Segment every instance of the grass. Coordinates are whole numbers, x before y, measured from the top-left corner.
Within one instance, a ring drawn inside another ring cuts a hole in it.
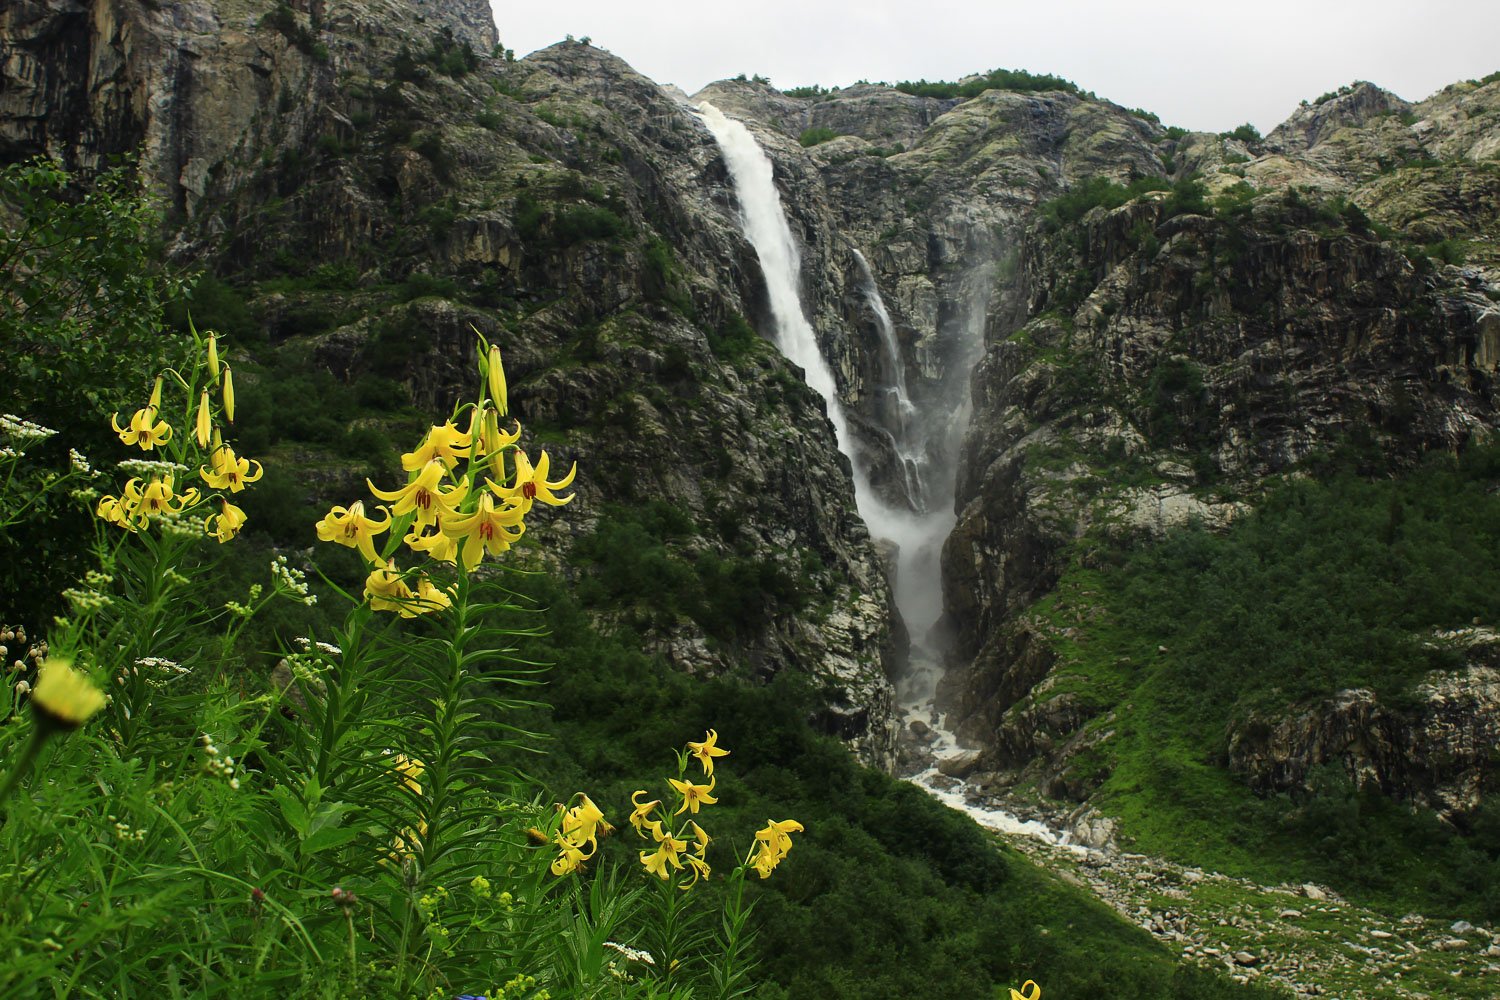
[[[1369,481],[1345,472],[1322,481],[1288,482],[1223,535],[1190,527],[1144,548],[1094,547],[1092,568],[1074,567],[1035,611],[1059,659],[1053,692],[1077,691],[1103,715],[1091,724],[1113,730],[1097,758],[1078,763],[1103,775],[1096,803],[1120,819],[1126,843],[1135,849],[1261,881],[1316,880],[1387,911],[1421,910],[1478,920],[1500,915],[1500,842],[1490,810],[1479,810],[1460,830],[1369,790],[1354,789],[1335,767],[1313,770],[1308,788],[1259,798],[1227,768],[1229,734],[1351,687],[1366,687],[1396,712],[1413,704],[1413,687],[1431,671],[1461,665],[1459,654],[1424,642],[1433,631],[1500,619],[1500,499],[1492,493],[1497,471],[1494,449],[1475,449],[1458,462],[1441,457],[1396,480]]]
[[[594,626],[584,607],[551,577],[533,577],[532,594],[546,606],[550,634],[526,652],[559,663],[544,694],[553,707],[530,726],[555,732],[552,752],[528,765],[551,789],[566,789],[587,774],[602,806],[613,815],[681,732],[716,726],[730,757],[723,759],[717,822],[746,831],[770,818],[794,815],[808,828],[775,880],[754,886],[764,998],[857,998],[919,996],[990,998],[995,986],[1035,979],[1054,995],[1159,998],[1272,996],[1180,965],[1175,956],[1081,890],[1034,866],[963,816],[933,801],[917,789],[855,764],[841,744],[810,726],[819,697],[806,680],[785,672],[769,685],[685,676],[641,650],[641,637],[626,627],[609,635]]]

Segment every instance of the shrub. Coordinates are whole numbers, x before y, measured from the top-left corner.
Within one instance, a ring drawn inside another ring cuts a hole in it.
[[[810,147],[824,143],[837,137],[841,134],[828,127],[816,126],[805,129],[799,136],[799,143],[804,147]]]

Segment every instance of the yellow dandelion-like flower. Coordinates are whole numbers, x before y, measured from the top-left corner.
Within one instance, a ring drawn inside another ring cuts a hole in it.
[[[105,706],[106,697],[87,675],[73,667],[70,660],[60,657],[48,657],[39,668],[36,685],[32,693],[31,704],[39,719],[55,728],[70,730],[78,729]]]

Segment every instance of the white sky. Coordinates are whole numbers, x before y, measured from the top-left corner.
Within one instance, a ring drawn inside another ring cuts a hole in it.
[[[501,43],[520,56],[574,34],[609,50],[652,79],[693,92],[717,78],[761,74],[781,88],[807,84],[846,85],[859,80],[953,79],[999,67],[1056,74],[1119,104],[1157,112],[1165,124],[1221,132],[1248,120],[1265,133],[1286,118],[1299,103],[1356,79],[1368,79],[1414,102],[1452,82],[1500,71],[1500,0],[1194,0],[1024,0],[869,0],[841,5],[820,0],[760,0],[756,3],[696,3],[685,0],[554,0],[520,3],[492,0]]]

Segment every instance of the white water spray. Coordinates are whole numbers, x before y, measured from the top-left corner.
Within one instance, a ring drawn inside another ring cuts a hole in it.
[[[836,434],[838,448],[852,462],[857,508],[873,536],[892,541],[899,547],[894,597],[912,636],[924,636],[942,612],[940,588],[933,585],[942,542],[955,521],[951,512],[923,518],[910,511],[895,510],[880,500],[869,480],[863,461],[855,454],[844,407],[836,392],[834,379],[803,309],[800,291],[800,256],[774,181],[771,161],[745,125],[725,116],[711,104],[703,103],[698,114],[720,146],[740,202],[742,229],[759,256],[765,277],[778,346],[786,357],[803,368],[807,383],[823,397]]]
[[[803,308],[800,291],[800,256],[774,182],[772,163],[748,129],[706,102],[699,107],[699,116],[721,147],[740,204],[742,230],[758,254],[765,277],[777,344],[786,357],[803,368],[807,383],[824,398],[840,451],[851,460],[857,506],[873,537],[894,541],[899,547],[894,598],[911,635],[920,642],[941,616],[940,556],[942,544],[954,526],[951,478],[940,496],[945,502],[923,511],[895,510],[879,499],[858,456],[853,453],[848,421],[833,378]],[[935,766],[912,779],[940,800],[975,817],[981,824],[1006,832],[1039,836],[1056,843],[1060,839],[1042,824],[1020,820],[1007,812],[971,804],[961,792],[945,786]],[[930,710],[938,666],[931,655],[913,656],[912,671],[900,695],[909,720],[926,716],[941,739],[934,749],[939,759],[960,752],[954,739]],[[920,424],[922,416],[906,397],[904,367],[890,317],[862,254],[859,261],[867,280],[866,290],[890,352],[893,386],[901,405],[902,416]],[[933,415],[947,424],[963,417],[963,402],[953,412]],[[981,328],[984,309],[976,310]]]
[[[835,381],[802,307],[800,288],[800,255],[774,182],[772,164],[749,130],[740,122],[726,118],[713,104],[703,103],[699,110],[700,117],[719,143],[740,201],[742,229],[757,253],[763,269],[778,345],[784,355],[803,369],[807,384],[823,397],[835,429],[838,449],[852,460],[847,418],[836,392]]]
[[[873,274],[864,256],[857,248],[853,252],[861,276],[862,290],[875,318],[889,373],[889,384],[883,387],[889,406],[885,414],[887,435],[901,471],[903,491],[909,507],[920,516],[928,510],[927,455],[926,440],[919,430],[919,414],[907,391],[905,364],[892,320]]]

